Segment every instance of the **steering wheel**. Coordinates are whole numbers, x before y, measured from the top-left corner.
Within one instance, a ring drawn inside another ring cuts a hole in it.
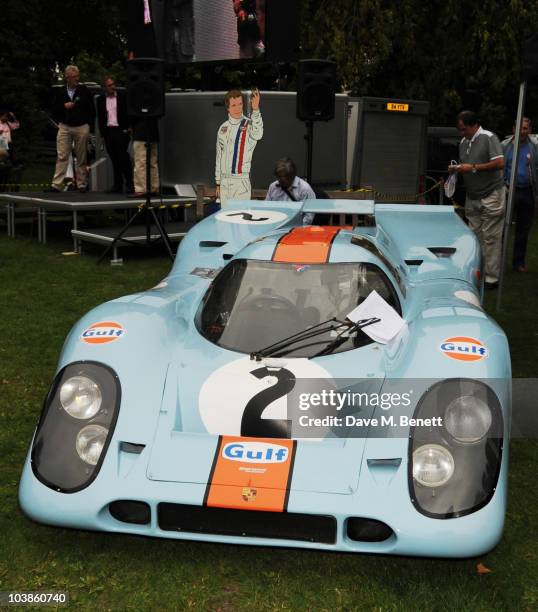
[[[300,323],[301,317],[297,308],[289,299],[280,296],[269,294],[262,294],[257,296],[246,298],[240,306],[239,310],[243,312],[247,311],[252,312],[258,312],[262,315],[268,312],[284,314],[293,318],[295,322]]]

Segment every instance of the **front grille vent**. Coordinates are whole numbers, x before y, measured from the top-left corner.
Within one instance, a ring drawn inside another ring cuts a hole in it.
[[[160,529],[167,531],[176,531],[231,536],[280,539],[332,544],[336,543],[336,533],[337,523],[335,518],[331,516],[230,509],[165,503],[159,503],[158,508],[158,522]]]

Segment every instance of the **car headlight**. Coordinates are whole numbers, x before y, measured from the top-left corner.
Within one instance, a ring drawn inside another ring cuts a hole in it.
[[[118,377],[114,371],[105,365],[94,362],[76,362],[68,365],[58,373],[47,397],[34,439],[31,454],[31,464],[35,475],[45,485],[57,491],[68,493],[78,491],[88,486],[95,478],[99,472],[114,430],[118,415],[121,396],[121,389]]]
[[[427,487],[438,487],[444,485],[451,477],[454,471],[454,460],[452,454],[445,448],[437,444],[431,444],[422,446],[413,452],[413,476],[417,482]]]
[[[80,430],[76,439],[76,449],[79,456],[83,461],[93,466],[97,465],[105,444],[108,434],[108,430],[100,425],[88,425]]]
[[[466,395],[454,399],[448,406],[445,413],[444,423],[447,430],[453,438],[462,443],[474,443],[479,441],[487,434],[492,422],[492,416],[491,411],[488,406],[484,401],[477,397]]]
[[[60,402],[63,408],[73,417],[79,419],[90,419],[99,411],[102,401],[102,396],[100,388],[97,383],[86,376],[74,376],[65,381],[60,388]]]
[[[417,510],[428,517],[442,519],[459,517],[476,511],[488,503],[495,492],[501,465],[504,429],[503,415],[499,398],[492,387],[498,388],[500,396],[510,398],[510,393],[506,390],[509,380],[490,380],[486,382],[470,379],[448,379],[434,384],[422,395],[413,415],[419,425],[411,427],[408,460],[408,480],[410,497]],[[431,426],[431,422],[439,422],[440,426]]]

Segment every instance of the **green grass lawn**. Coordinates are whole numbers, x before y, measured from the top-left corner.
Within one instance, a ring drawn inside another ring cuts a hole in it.
[[[359,555],[197,543],[59,529],[33,523],[23,516],[17,505],[18,482],[27,449],[66,334],[77,319],[96,304],[121,295],[150,288],[166,275],[171,263],[164,256],[129,254],[123,267],[95,266],[96,256],[66,257],[61,252],[72,248],[69,240],[44,246],[26,238],[9,239],[0,236],[0,310],[2,337],[0,344],[0,468],[1,506],[0,590],[69,590],[71,605],[86,609],[160,609],[230,610],[241,609],[282,610],[470,610],[538,610],[538,499],[535,474],[538,463],[538,442],[522,439],[511,443],[509,506],[503,539],[496,549],[480,558],[457,561]],[[528,261],[532,271],[527,275],[507,274],[502,313],[495,312],[495,294],[487,294],[486,306],[508,333],[512,351],[514,376],[534,376],[537,370],[538,255]],[[485,565],[492,573],[478,574],[477,563]],[[533,252],[538,251],[538,233],[533,234]]]

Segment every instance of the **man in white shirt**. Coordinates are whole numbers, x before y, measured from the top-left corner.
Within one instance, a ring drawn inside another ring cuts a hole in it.
[[[291,201],[302,202],[308,199],[316,199],[315,194],[310,185],[304,180],[297,176],[297,171],[296,166],[292,159],[288,157],[280,158],[275,164],[274,175],[277,179],[269,187],[265,199],[273,201]],[[305,213],[303,216],[303,225],[308,225],[312,224],[314,217],[314,213]]]

